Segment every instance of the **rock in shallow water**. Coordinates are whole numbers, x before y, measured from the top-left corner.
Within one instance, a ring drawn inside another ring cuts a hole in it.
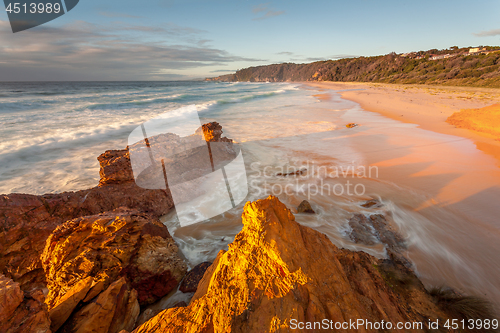
[[[192,292],[196,292],[199,282],[202,279],[205,272],[209,267],[213,263],[209,262],[202,262],[194,267],[192,270],[187,273],[180,285],[179,290],[185,293]]]
[[[297,210],[298,213],[309,213],[314,214],[315,212],[312,208],[310,204],[307,200],[303,200],[298,207]]]
[[[362,207],[367,208],[379,208],[383,206],[383,204],[379,201],[375,199],[372,199],[365,202],[366,203],[361,204]]]
[[[352,241],[356,243],[360,243],[368,245],[373,245],[377,243],[382,243],[385,247],[389,256],[389,257],[402,263],[409,268],[413,265],[402,253],[406,248],[405,239],[396,231],[391,226],[384,215],[378,214],[373,214],[368,216],[358,213],[352,216],[348,223],[351,230],[349,236]]]

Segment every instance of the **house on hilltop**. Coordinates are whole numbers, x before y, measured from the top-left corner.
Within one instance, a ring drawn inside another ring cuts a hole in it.
[[[431,60],[437,60],[444,59],[456,56],[456,54],[451,54],[437,55],[431,54],[430,58],[428,59]]]

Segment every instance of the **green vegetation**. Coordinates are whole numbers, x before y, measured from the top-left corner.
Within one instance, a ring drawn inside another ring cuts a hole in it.
[[[350,58],[315,62],[307,64],[286,63],[246,68],[238,71],[234,74],[225,75],[214,79],[221,81],[269,81],[273,82],[292,81],[334,81],[347,82],[351,81],[408,84],[421,84],[484,87],[500,88],[500,47],[485,47],[481,53],[469,54],[469,48],[459,48],[455,46],[449,49],[422,51],[404,55],[398,55],[394,53],[382,56]],[[431,60],[433,56],[443,56],[448,55],[449,57],[443,59]]]
[[[468,322],[468,320],[473,320],[475,321],[479,319],[483,323],[486,319],[491,320],[497,317],[490,303],[487,301],[481,298],[473,296],[463,296],[450,289],[440,288],[432,288],[429,292],[439,306],[450,315],[450,317],[459,321],[464,320]],[[483,328],[485,327],[467,330],[470,332],[495,332],[499,331],[490,327]]]

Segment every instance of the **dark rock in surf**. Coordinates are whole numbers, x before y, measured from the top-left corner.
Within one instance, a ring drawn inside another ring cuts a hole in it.
[[[279,173],[275,175],[278,176],[284,176],[282,177],[291,176],[301,175],[303,174],[308,170],[306,169],[301,169],[294,172],[284,173]]]
[[[194,267],[191,271],[188,272],[182,281],[179,290],[185,293],[196,292],[199,282],[203,277],[203,276],[212,263],[210,262],[202,262]]]
[[[379,208],[383,206],[383,204],[379,201],[375,199],[372,199],[365,202],[366,203],[361,204],[362,207],[367,208]]]
[[[303,200],[298,207],[297,210],[298,213],[306,213],[315,214],[315,212],[312,208],[310,204],[307,200]]]
[[[373,245],[377,243],[381,243],[385,245],[388,255],[392,260],[396,260],[408,267],[411,267],[411,262],[403,256],[402,252],[406,247],[404,238],[396,231],[391,226],[384,215],[378,214],[374,214],[367,216],[357,213],[350,219],[348,223],[351,230],[349,236],[353,242],[369,245]]]

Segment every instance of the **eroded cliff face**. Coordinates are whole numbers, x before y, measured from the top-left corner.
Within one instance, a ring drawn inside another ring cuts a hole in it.
[[[212,265],[206,272],[189,306],[165,310],[136,329],[134,333],[167,332],[272,332],[290,329],[292,319],[304,322],[328,319],[338,323],[360,318],[374,322],[387,321],[393,322],[420,321],[427,322],[427,319],[446,318],[445,314],[437,307],[417,277],[401,263],[387,260],[379,260],[363,252],[355,252],[337,248],[325,235],[297,223],[292,213],[275,196],[246,204],[242,218],[243,229],[229,246],[228,252],[221,251]]]

